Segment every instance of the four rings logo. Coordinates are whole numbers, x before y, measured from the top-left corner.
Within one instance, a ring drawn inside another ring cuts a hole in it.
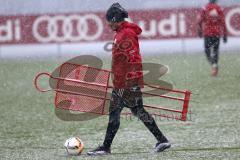
[[[95,40],[99,38],[103,32],[104,27],[102,21],[97,15],[93,14],[88,14],[86,15],[73,15],[65,16],[67,15],[47,16],[48,15],[39,17],[34,21],[33,26],[33,35],[38,41],[43,42],[49,42],[53,41],[57,42],[72,41],[70,42],[78,41],[82,40],[89,41]]]

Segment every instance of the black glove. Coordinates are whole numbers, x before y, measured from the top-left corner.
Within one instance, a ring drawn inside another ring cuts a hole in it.
[[[223,42],[226,43],[227,43],[228,39],[226,35],[224,35],[223,38]]]

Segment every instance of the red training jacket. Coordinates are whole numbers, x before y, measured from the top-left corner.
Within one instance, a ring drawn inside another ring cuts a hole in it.
[[[224,14],[221,8],[218,4],[214,3],[208,3],[203,9],[201,13],[201,18],[199,24],[200,28],[203,32],[203,35],[206,36],[216,36],[227,35],[227,31],[226,27]]]
[[[136,85],[140,86],[142,89],[143,85],[142,60],[139,48],[138,35],[140,35],[142,31],[140,27],[133,23],[127,22],[123,22],[119,28],[118,28],[114,37],[114,43],[112,51],[112,64],[113,80],[113,84],[115,88],[129,88]]]

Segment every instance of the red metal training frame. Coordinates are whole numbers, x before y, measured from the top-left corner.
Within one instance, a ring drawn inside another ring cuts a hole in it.
[[[144,105],[144,107],[148,108],[155,109],[177,113],[181,114],[181,116],[172,116],[161,114],[152,114],[152,115],[175,119],[183,121],[187,121],[187,116],[189,105],[191,92],[187,90],[183,91],[182,90],[170,89],[165,88],[154,85],[147,84],[143,84],[149,87],[155,89],[166,91],[173,93],[185,94],[183,98],[175,97],[167,95],[160,95],[152,93],[148,93],[143,91],[143,94],[150,95],[150,96],[159,97],[172,100],[181,101],[183,102],[182,109],[182,110],[171,109],[169,108],[157,106],[149,105]],[[95,83],[91,83],[70,78],[56,77],[52,76],[50,73],[46,72],[42,72],[42,73],[37,74],[34,80],[34,84],[37,90],[41,92],[55,91],[57,95],[57,93],[66,93],[71,94],[84,96],[99,99],[104,99],[101,97],[90,95],[88,95],[71,91],[66,90],[62,90],[58,88],[58,83],[56,89],[43,89],[39,87],[38,82],[39,78],[43,76],[46,76],[50,78],[54,79],[58,81],[61,80],[65,81],[90,85],[96,86],[109,88],[113,88],[113,86],[109,86],[109,83],[107,83],[107,86]],[[111,71],[82,65],[77,65],[79,66],[97,70],[111,73]],[[60,76],[62,71],[61,71],[63,66],[67,64],[73,65],[77,64],[65,63],[61,65],[59,74]],[[109,100],[111,99],[105,96],[104,101]],[[56,97],[58,96],[55,96],[55,107],[56,105]],[[104,114],[104,112],[101,113]],[[109,76],[108,79],[109,81]],[[107,94],[107,89],[106,92]]]

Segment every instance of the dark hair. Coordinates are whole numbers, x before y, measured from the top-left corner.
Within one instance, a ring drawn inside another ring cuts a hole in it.
[[[210,3],[216,3],[218,1],[216,0],[209,0]]]
[[[111,5],[109,9],[108,9],[106,14],[106,18],[108,22],[119,22],[124,21],[124,18],[128,18],[128,13],[119,3],[115,3]]]

